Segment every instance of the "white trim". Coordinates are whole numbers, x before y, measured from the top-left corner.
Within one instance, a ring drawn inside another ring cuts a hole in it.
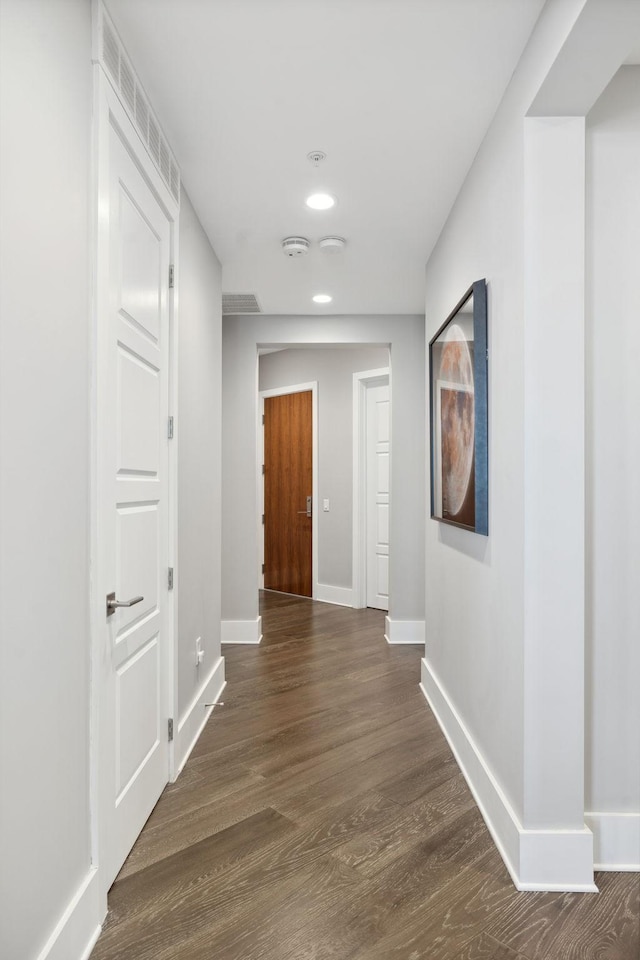
[[[317,593],[315,598],[317,601],[349,607],[353,607],[353,589],[326,584],[317,584]]]
[[[402,644],[425,645],[425,620],[412,621],[406,620],[395,620],[387,616],[385,618],[385,638],[388,644],[393,645]]]
[[[590,812],[585,814],[585,822],[594,834],[594,851],[595,869],[599,871],[634,872],[640,871],[640,813],[612,813]]]
[[[98,919],[100,915],[97,868],[92,867],[78,888],[44,946],[38,955],[37,960],[68,960],[72,958],[87,960],[97,941],[102,929]]]
[[[352,410],[353,430],[353,500],[352,563],[352,583],[353,607],[358,608],[367,607],[366,588],[366,408],[366,391],[369,386],[389,384],[391,400],[391,385],[390,366],[366,371],[353,373],[353,406]]]
[[[254,620],[221,620],[221,643],[250,644],[259,644],[262,639],[262,619],[260,615]]]
[[[179,663],[179,645],[177,641],[179,634],[179,601],[180,573],[178,561],[178,485],[179,471],[178,467],[179,433],[180,425],[178,403],[178,354],[179,346],[178,323],[179,285],[179,221],[175,220],[171,235],[171,261],[174,267],[174,288],[169,290],[169,362],[168,367],[169,415],[173,417],[173,438],[168,445],[168,483],[167,492],[169,508],[168,527],[168,567],[173,568],[173,589],[168,591],[167,606],[167,615],[172,631],[172,647],[168,654],[172,664],[167,682],[169,690],[169,708],[177,709],[179,699],[178,685]],[[169,743],[169,779],[173,782],[179,771],[177,761],[176,743]]]
[[[593,836],[589,828],[530,830],[522,826],[509,801],[428,662],[423,657],[420,687],[432,710],[451,748],[495,843],[517,889],[531,891],[557,891],[598,892],[593,877]]]
[[[262,546],[261,555],[258,559],[258,589],[264,589],[264,578],[261,571],[264,554],[264,528],[261,521],[261,517],[264,507],[264,478],[261,470],[264,452],[263,427],[264,401],[266,397],[282,396],[300,392],[311,391],[312,395],[312,559],[312,599],[318,599],[318,580],[319,558],[318,532],[319,528],[318,518],[319,514],[318,455],[318,380],[305,383],[283,386],[259,391],[257,436],[258,440],[258,476],[257,480],[258,498],[258,544]]]
[[[100,114],[101,92],[100,68],[93,65],[93,104],[91,158],[91,192],[89,238],[91,246],[91,318],[89,336],[89,367],[91,376],[89,388],[89,484],[89,621],[91,674],[90,680],[89,727],[89,815],[91,850],[91,862],[96,865],[99,854],[99,740],[100,688],[98,674],[101,623],[98,612],[99,598],[95,567],[98,556],[99,541],[98,532],[98,399],[97,382],[98,360],[98,277],[102,266],[99,248],[101,233],[99,212],[100,186],[100,161],[105,119]],[[97,0],[92,0],[92,38],[94,42],[97,36]],[[107,905],[105,892],[101,914],[106,915]]]
[[[206,707],[205,703],[217,703],[226,684],[225,675],[225,663],[223,657],[219,657],[207,677],[200,686],[179,722],[177,729],[177,735],[174,740],[174,754],[176,762],[176,769],[171,781],[175,781],[183,769],[213,710],[213,706]]]

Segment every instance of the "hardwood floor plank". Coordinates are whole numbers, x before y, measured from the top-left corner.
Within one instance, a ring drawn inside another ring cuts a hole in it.
[[[176,818],[183,817],[205,804],[221,800],[227,796],[264,783],[264,778],[241,763],[215,764],[215,773],[213,777],[210,763],[205,770],[202,765],[195,761],[188,766],[177,782],[166,787],[159,802],[147,822],[147,829],[161,827]]]
[[[419,801],[424,803],[427,807],[438,813],[444,819],[455,817],[458,813],[469,807],[474,806],[475,802],[463,775],[457,770],[455,776],[448,779],[441,785],[432,790]]]
[[[376,828],[375,832],[368,832],[361,836],[352,838],[335,851],[334,855],[366,876],[370,876],[391,865],[394,860],[406,853],[415,845],[457,820],[462,813],[474,808],[475,804],[461,775],[457,775],[403,809],[399,808],[396,816]],[[461,793],[461,785],[466,793],[456,803],[451,801],[452,792],[456,789],[456,796]]]
[[[508,909],[487,925],[487,932],[499,941],[508,944],[514,949],[525,954],[529,960],[541,960],[548,952],[558,936],[563,924],[567,922],[585,894],[531,893],[512,903]]]
[[[472,807],[449,823],[435,824],[430,831],[412,837],[400,849],[400,854],[387,859],[381,857],[370,884],[371,889],[386,889],[395,906],[410,910],[423,904],[430,892],[444,885],[463,870],[475,864],[494,847],[478,810]]]
[[[640,874],[605,872],[596,874],[596,882],[600,892],[596,895],[588,895],[580,898],[568,921],[556,929],[556,935],[543,960],[636,960],[640,957]]]
[[[167,857],[175,854],[270,807],[269,798],[273,790],[264,786],[250,790],[241,788],[221,799],[206,803],[184,816],[178,816],[167,822],[160,822],[157,826],[149,821],[142,832],[120,872],[117,882]]]
[[[310,786],[285,782],[278,798],[273,800],[274,807],[298,822],[313,823],[314,817],[328,807],[332,807],[349,798],[376,788],[380,783],[386,781],[394,772],[404,770],[415,762],[415,749],[420,746],[422,737],[418,735],[366,759]]]
[[[256,749],[244,755],[244,763],[254,772],[264,777],[287,773],[292,768],[300,769],[300,765],[317,761],[330,754],[336,759],[336,748],[358,742],[358,746],[365,754],[377,731],[383,736],[382,731],[392,725],[388,717],[375,719],[346,713],[332,714],[330,720],[324,722],[321,729],[312,723],[306,728],[300,724],[295,724],[273,736],[273,741],[261,739]],[[392,723],[406,719],[402,716]],[[276,749],[264,749],[273,745]],[[395,732],[391,731],[390,736],[394,738]]]
[[[246,960],[282,960],[290,956],[302,929],[317,918],[325,916],[337,902],[351,899],[356,895],[358,880],[347,867],[327,857],[316,861],[311,865],[294,873],[283,882],[263,887],[256,886],[251,904],[230,914],[227,910],[217,916],[205,915],[181,942],[179,953],[161,949],[154,960]],[[307,939],[306,950],[314,949]],[[296,956],[314,956],[308,953]]]
[[[431,744],[432,749],[422,762],[400,776],[389,779],[379,786],[379,792],[400,804],[410,804],[458,773],[459,769],[453,755],[448,747],[435,741]]]
[[[432,956],[451,959],[455,955],[449,952],[451,944],[447,941],[444,945],[444,952],[439,952],[441,946],[435,933],[430,936],[429,922],[432,930],[438,930],[431,917],[439,915],[442,906],[437,896],[445,888],[450,891],[450,897],[444,899],[443,905],[448,909],[451,899],[456,900],[454,889],[460,874],[459,868],[452,864],[446,874],[447,880],[444,888],[436,883],[423,887],[411,883],[411,878],[403,878],[401,891],[397,888],[395,882],[385,885],[375,882],[365,882],[361,888],[359,900],[342,903],[338,910],[325,918],[324,929],[316,928],[311,932],[317,952],[308,956],[339,957],[343,960],[359,960],[370,955],[379,960],[386,956],[408,960],[431,960]],[[419,941],[422,949],[416,950],[416,938],[410,934],[414,925],[418,931],[427,930],[427,939]],[[460,931],[460,942],[465,943],[469,936]]]
[[[493,848],[471,867],[460,870],[443,885],[434,889],[431,895],[426,890],[423,904],[412,907],[410,914],[400,911],[389,924],[389,932],[373,945],[368,945],[356,955],[357,960],[427,960],[452,960],[468,942],[482,933],[490,917],[507,906],[518,896],[497,852]]]
[[[165,858],[130,877],[116,881],[110,895],[110,911],[109,920],[93,954],[96,960],[123,960],[134,954],[141,959],[154,957],[160,941],[164,946],[180,943],[193,924],[204,914],[250,901],[257,873],[269,872],[270,852],[283,836],[294,831],[292,823],[274,811],[267,810],[180,852]],[[162,925],[162,937],[158,938],[155,927]]]
[[[509,948],[499,943],[485,933],[468,944],[457,957],[456,960],[528,960],[523,954],[518,954]]]
[[[344,896],[325,901],[322,910],[307,911],[300,914],[298,923],[287,939],[279,944],[278,949],[268,956],[270,960],[337,960],[351,960],[359,950],[363,942],[376,940],[384,933],[391,909],[386,897],[373,893],[363,896],[364,891],[357,886],[346,891]]]
[[[310,704],[304,709],[298,693],[292,698],[282,697],[278,699],[278,710],[274,709],[274,702],[257,702],[253,704],[241,705],[228,698],[225,691],[224,709],[213,713],[191,755],[190,760],[195,760],[213,753],[219,754],[225,747],[248,740],[254,736],[284,728],[292,723],[302,722],[307,719],[333,713],[327,702]]]

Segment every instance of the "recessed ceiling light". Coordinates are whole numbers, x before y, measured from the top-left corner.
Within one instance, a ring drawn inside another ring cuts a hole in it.
[[[315,294],[312,299],[315,303],[320,304],[324,304],[328,303],[332,301],[332,297],[327,294]]]
[[[316,193],[306,198],[306,205],[312,209],[317,210],[325,210],[329,209],[335,205],[336,201],[334,197],[325,193]]]

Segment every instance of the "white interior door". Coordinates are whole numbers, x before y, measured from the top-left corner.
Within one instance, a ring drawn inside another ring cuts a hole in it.
[[[99,796],[100,864],[103,883],[110,886],[169,778],[168,713],[168,655],[171,627],[168,609],[169,498],[168,491],[169,272],[172,222],[113,125],[109,123],[108,186],[103,183],[100,215],[109,217],[104,258],[108,261],[98,326],[98,536],[100,563],[100,591],[105,596],[100,644]],[[141,597],[134,605],[116,608],[107,616],[107,593],[122,603]]]
[[[366,507],[367,522],[366,547],[367,563],[366,586],[367,606],[388,611],[389,601],[389,489],[390,467],[390,418],[389,385],[368,385],[366,392]]]

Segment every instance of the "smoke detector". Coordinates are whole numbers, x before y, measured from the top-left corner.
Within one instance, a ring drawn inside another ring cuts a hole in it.
[[[339,253],[345,248],[345,241],[342,237],[332,236],[322,238],[319,242],[319,247],[324,251],[330,253]]]
[[[317,168],[321,162],[325,160],[327,155],[324,151],[318,150],[314,150],[307,154],[307,159]]]
[[[283,240],[281,246],[285,255],[289,257],[298,257],[307,254],[311,243],[305,238],[301,237],[288,237]]]

